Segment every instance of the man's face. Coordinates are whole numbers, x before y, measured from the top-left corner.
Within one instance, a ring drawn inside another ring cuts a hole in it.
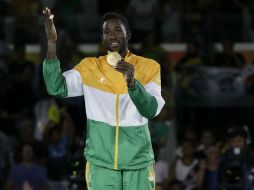
[[[116,51],[120,53],[120,54],[124,54],[126,52],[128,44],[129,36],[128,32],[127,32],[123,23],[118,19],[110,19],[112,20],[105,21],[103,25],[102,32],[103,32],[102,36],[103,42],[106,46],[109,51]]]

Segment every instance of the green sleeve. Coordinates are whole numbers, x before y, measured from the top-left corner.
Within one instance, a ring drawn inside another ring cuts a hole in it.
[[[60,63],[58,59],[48,60],[45,59],[43,63],[43,75],[44,81],[46,85],[47,92],[51,95],[61,97],[67,97],[68,93],[67,89],[66,80],[62,73],[60,66]]]
[[[137,80],[135,80],[135,84],[134,87],[130,88],[128,88],[128,92],[131,99],[135,105],[140,114],[145,117],[149,119],[154,117],[156,113],[158,105],[156,98],[148,93],[144,88],[141,83]]]

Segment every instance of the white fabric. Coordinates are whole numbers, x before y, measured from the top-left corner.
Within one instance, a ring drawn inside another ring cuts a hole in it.
[[[185,182],[186,178],[190,172],[196,165],[198,162],[199,161],[195,159],[190,165],[184,165],[181,160],[182,159],[178,159],[176,163],[176,167],[175,172],[176,170],[176,179],[183,182],[184,180]]]
[[[85,99],[87,118],[92,120],[104,122],[110,125],[115,126],[116,124],[116,94],[110,93],[100,90],[84,85],[85,95]],[[147,119],[141,116],[137,110],[135,106],[131,100],[128,94],[120,94],[119,97],[119,126],[123,127],[127,127],[138,126],[143,125],[147,123]]]
[[[71,97],[84,95],[85,101],[86,110],[87,118],[92,120],[104,122],[115,127],[116,123],[116,94],[106,92],[83,84],[80,74],[77,70],[73,69],[63,73],[66,80],[67,87],[68,93],[67,97]],[[123,127],[134,126],[138,126],[146,124],[148,122],[147,118],[141,116],[133,102],[131,100],[128,94],[119,94],[119,126]],[[158,105],[157,112],[156,110],[156,115],[158,115],[162,108],[165,102],[161,96],[161,87],[154,82],[150,82],[144,87],[147,92],[155,97],[157,101]]]
[[[119,119],[120,125],[121,126],[137,126],[146,124],[149,121],[144,117],[137,111],[136,107],[132,101],[129,96],[129,94],[122,94],[120,95],[119,104],[119,115],[120,121]]]
[[[162,108],[165,103],[165,102],[161,95],[161,86],[160,86],[153,82],[151,82],[144,86],[145,89],[148,93],[156,98],[158,105],[158,107],[156,113],[155,117],[156,116],[160,113],[160,112]]]
[[[83,95],[83,88],[82,79],[79,72],[76,70],[74,68],[63,73],[64,78],[65,76],[67,87],[68,93],[67,97],[72,97],[79,96]]]

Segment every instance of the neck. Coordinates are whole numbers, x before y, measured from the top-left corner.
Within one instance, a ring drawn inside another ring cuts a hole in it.
[[[119,52],[122,58],[125,58],[126,54],[127,56],[128,50],[127,48],[121,52]]]

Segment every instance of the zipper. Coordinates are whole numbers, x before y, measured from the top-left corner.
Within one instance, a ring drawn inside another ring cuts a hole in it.
[[[115,141],[115,152],[114,165],[114,169],[117,170],[118,162],[118,149],[119,133],[119,94],[117,94],[116,97],[116,126]]]

